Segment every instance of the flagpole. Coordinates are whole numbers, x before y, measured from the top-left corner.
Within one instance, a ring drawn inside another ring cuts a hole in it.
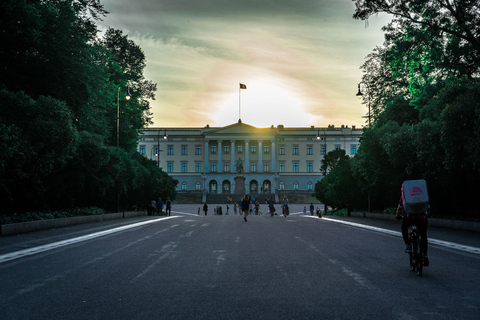
[[[241,122],[241,87],[239,82],[239,122]]]

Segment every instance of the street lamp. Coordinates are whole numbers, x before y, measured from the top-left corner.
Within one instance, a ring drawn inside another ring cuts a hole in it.
[[[119,146],[119,122],[120,118],[119,117],[119,108],[120,110],[119,101],[119,96],[121,87],[119,85],[117,92],[117,149]],[[128,102],[129,99],[130,101],[131,95],[129,91],[129,87],[127,87],[127,93],[125,97],[125,98]]]
[[[371,121],[371,115],[370,100],[370,96],[368,96],[368,114],[367,116],[363,116],[363,118],[367,118],[368,120],[368,124],[370,127]],[[360,82],[358,85],[358,91],[356,95],[358,99],[362,99],[364,96],[360,89]],[[368,87],[365,86],[365,89],[367,89],[367,96],[368,94]]]
[[[160,151],[164,151],[162,150],[160,150],[160,130],[158,130],[157,137],[157,153],[155,155],[157,156],[157,160],[158,168],[160,168]],[[165,130],[164,139],[166,139],[166,132]]]

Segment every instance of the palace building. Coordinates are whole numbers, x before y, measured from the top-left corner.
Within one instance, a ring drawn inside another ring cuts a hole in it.
[[[362,130],[355,127],[343,126],[339,127],[329,126],[325,128],[311,127],[290,128],[280,125],[267,128],[259,128],[243,123],[239,119],[238,123],[222,127],[182,128],[147,128],[140,137],[138,151],[148,158],[156,161],[157,165],[178,181],[177,192],[192,193],[203,193],[206,200],[206,194],[221,194],[226,197],[235,193],[237,177],[243,177],[244,189],[248,194],[274,194],[278,200],[278,193],[313,193],[315,183],[322,179],[323,175],[320,170],[321,161],[327,152],[336,149],[344,149],[347,155],[353,156],[357,151]]]

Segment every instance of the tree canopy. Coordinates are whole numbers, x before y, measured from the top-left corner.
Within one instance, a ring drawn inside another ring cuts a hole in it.
[[[136,151],[139,132],[151,122],[149,100],[155,98],[156,84],[144,78],[145,56],[141,48],[119,30],[108,29],[100,39],[95,21],[108,13],[98,0],[48,0],[42,1],[18,0],[5,0],[0,3],[0,94],[0,198],[3,210],[8,213],[35,210],[64,209],[83,206],[97,206],[115,211],[118,194],[123,210],[136,205],[141,206],[158,197],[175,197],[176,182],[149,160]],[[120,112],[119,148],[116,147],[117,135],[117,106]],[[124,99],[127,92],[133,97],[129,100]]]
[[[383,46],[374,48],[361,67],[364,72],[362,83],[367,89],[363,100],[373,108],[373,122],[365,129],[358,152],[351,160],[351,182],[363,199],[368,193],[372,198],[372,208],[378,210],[395,206],[398,201],[402,181],[413,179],[427,179],[433,215],[478,219],[478,212],[472,199],[480,190],[480,167],[478,161],[480,95],[480,0],[455,1],[445,0],[422,1],[418,0],[354,0],[356,7],[353,18],[367,21],[371,16],[380,13],[392,15],[392,21],[383,28],[385,39]],[[365,209],[365,200],[351,198],[344,201],[354,202],[357,208]],[[335,166],[325,178],[332,180],[330,175],[335,172]]]

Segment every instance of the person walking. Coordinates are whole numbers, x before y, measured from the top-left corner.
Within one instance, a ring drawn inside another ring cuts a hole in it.
[[[234,206],[234,214],[237,215],[237,203],[235,203]]]
[[[203,206],[203,210],[205,214],[205,216],[207,216],[208,206],[206,202],[205,202]]]
[[[310,210],[310,215],[313,216],[314,214],[314,206],[312,202],[309,208]]]
[[[163,202],[161,198],[160,197],[157,203],[157,207],[159,215],[161,216],[163,212],[163,206],[164,206]]]
[[[154,216],[156,211],[156,201],[154,200],[151,201],[150,210],[150,215]]]
[[[171,215],[171,211],[172,203],[169,197],[168,196],[166,203],[166,215],[169,216]]]
[[[244,220],[247,221],[247,218],[249,211],[250,200],[248,195],[247,193],[243,199],[242,198],[241,206],[244,216]]]

